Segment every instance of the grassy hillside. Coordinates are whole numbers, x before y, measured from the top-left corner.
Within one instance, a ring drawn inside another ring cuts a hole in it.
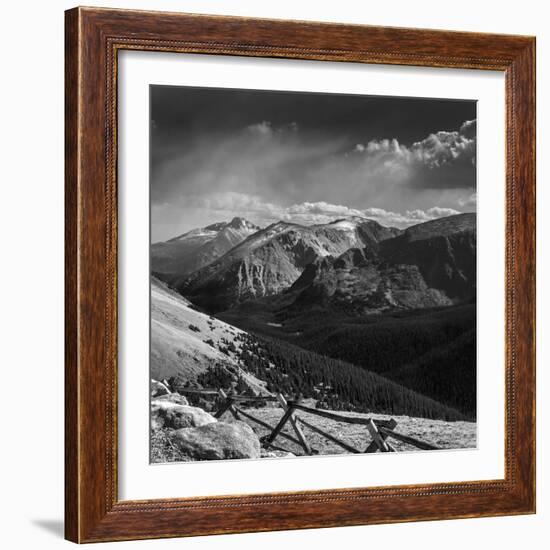
[[[186,300],[153,277],[151,284],[151,356],[150,369],[151,377],[158,380],[174,377],[190,381],[195,380],[209,369],[221,364],[231,368],[236,372],[240,371],[238,356],[241,338],[249,336],[238,329],[199,311]],[[257,391],[262,391],[263,383],[242,372],[248,386]]]

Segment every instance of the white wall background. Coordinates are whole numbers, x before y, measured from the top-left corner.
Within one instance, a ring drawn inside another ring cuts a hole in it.
[[[3,381],[1,404],[3,410],[0,437],[0,539],[4,548],[59,548],[71,545],[62,539],[63,495],[63,57],[63,11],[77,4],[67,0],[4,3],[2,8],[0,113],[0,138],[2,267],[0,271],[2,295],[0,302]],[[550,329],[548,294],[543,282],[550,269],[550,222],[542,216],[550,206],[550,194],[542,188],[550,170],[547,152],[550,148],[549,107],[546,99],[550,94],[550,35],[546,2],[527,0],[521,2],[465,0],[455,3],[432,0],[377,2],[360,2],[349,0],[322,3],[300,0],[201,0],[141,0],[90,2],[86,5],[109,5],[113,7],[253,16],[537,35],[538,95],[538,299],[538,515],[531,516],[330,529],[121,543],[116,547],[171,548],[182,545],[190,549],[254,549],[297,548],[311,544],[318,548],[384,547],[459,550],[490,545],[501,550],[525,547],[536,550],[548,547],[543,534],[550,523],[550,478],[548,474],[550,425],[549,378],[544,368],[550,359],[550,347],[543,337]]]

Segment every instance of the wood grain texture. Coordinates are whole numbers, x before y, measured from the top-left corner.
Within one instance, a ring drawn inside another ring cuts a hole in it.
[[[78,481],[78,397],[76,389],[78,385],[78,285],[77,281],[78,267],[77,249],[78,245],[78,216],[77,212],[78,198],[78,90],[78,15],[76,11],[66,13],[65,44],[65,203],[65,364],[65,475],[67,481],[65,485],[65,537],[71,540],[77,539],[79,482]]]
[[[535,103],[535,41],[533,37],[191,15],[88,8],[77,8],[66,12],[66,288],[66,538],[76,542],[88,542],[351,525],[531,513],[535,510]],[[116,108],[117,52],[122,49],[154,50],[174,52],[310,59],[504,71],[506,76],[506,221],[506,478],[459,483],[316,491],[288,493],[143,501],[119,501],[117,494],[117,244]]]

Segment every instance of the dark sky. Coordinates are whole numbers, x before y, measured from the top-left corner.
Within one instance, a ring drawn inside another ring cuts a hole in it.
[[[406,98],[161,86],[151,86],[151,186],[153,241],[162,240],[192,228],[239,215],[263,225],[281,218],[304,223],[322,222],[343,215],[357,213],[378,219],[383,223],[403,226],[450,213],[475,209],[475,102],[439,99]]]

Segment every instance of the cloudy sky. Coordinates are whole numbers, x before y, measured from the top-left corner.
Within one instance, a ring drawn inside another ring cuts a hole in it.
[[[322,223],[349,215],[366,216],[383,224],[402,227],[450,214],[475,210],[476,103],[468,101],[239,90],[162,86],[151,86],[151,208],[152,242],[159,242],[194,228],[240,216],[262,226],[281,219],[305,224]]]

